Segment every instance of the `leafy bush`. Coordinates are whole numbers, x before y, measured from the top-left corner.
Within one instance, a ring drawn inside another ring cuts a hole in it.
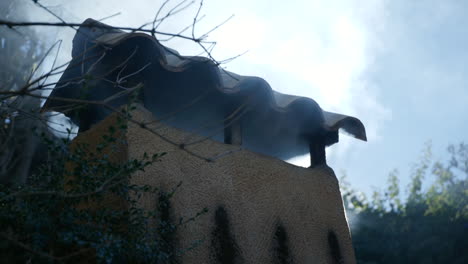
[[[129,185],[129,176],[155,162],[163,154],[145,155],[140,159],[123,162],[112,161],[111,156],[117,146],[124,143],[121,136],[125,133],[126,128],[121,117],[119,126],[109,128],[101,143],[93,147],[86,143],[72,143],[66,138],[59,142],[46,138],[44,132],[40,135],[47,144],[49,159],[36,170],[28,180],[26,185],[20,185],[12,187],[0,186],[0,236],[3,238],[0,243],[0,255],[2,259],[8,259],[11,263],[16,262],[65,261],[96,258],[100,262],[145,262],[166,261],[173,257],[173,252],[162,252],[164,242],[158,234],[175,231],[176,225],[169,223],[159,223],[165,227],[152,230],[150,222],[157,220],[157,210],[147,211],[138,206],[138,198],[145,192],[158,193],[157,189],[146,186]],[[169,194],[165,199],[171,198]]]
[[[446,163],[432,161],[430,145],[426,150],[424,156],[415,168],[411,182],[408,187],[408,194],[403,200],[399,188],[397,171],[390,173],[387,187],[383,192],[375,191],[370,200],[364,195],[352,189],[346,182],[342,182],[342,193],[349,220],[358,263],[468,263],[468,219],[468,191],[467,187],[468,173],[468,145],[462,143],[457,146],[449,146],[450,159]],[[424,183],[431,182],[426,189]]]
[[[40,112],[41,105],[47,97],[47,91],[56,84],[48,78],[62,74],[64,66],[56,66],[54,61],[51,70],[44,73],[39,70],[45,59],[51,55],[51,50],[60,46],[60,40],[47,50],[33,27],[16,27],[9,25],[11,16],[15,21],[25,19],[25,2],[2,0],[0,4],[0,15],[3,25],[0,30],[0,109],[0,262],[17,263],[85,262],[124,263],[171,263],[188,249],[177,249],[171,242],[177,228],[193,221],[208,210],[204,209],[195,216],[173,222],[167,215],[171,198],[180,184],[168,193],[146,185],[140,186],[130,184],[131,175],[144,169],[158,160],[164,153],[148,155],[129,161],[115,160],[112,155],[125,143],[122,136],[126,131],[126,121],[131,120],[132,98],[121,114],[116,112],[116,123],[108,129],[98,144],[70,140],[71,130],[64,138],[53,135],[54,126],[49,118]],[[139,206],[138,199],[145,193],[152,193],[159,205],[151,211],[145,210]],[[185,8],[177,5],[160,18],[155,17],[152,30],[145,29],[154,35],[158,26],[174,12]],[[62,21],[58,16],[38,1],[31,2]],[[80,111],[87,102],[75,105],[62,111]],[[194,37],[193,41],[200,45],[205,42]],[[81,81],[84,86],[88,85],[86,77]]]

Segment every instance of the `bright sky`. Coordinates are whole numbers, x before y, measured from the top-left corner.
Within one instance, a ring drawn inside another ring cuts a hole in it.
[[[317,101],[323,109],[354,116],[360,118],[366,126],[368,137],[367,144],[342,134],[339,143],[327,150],[328,162],[339,176],[345,171],[350,182],[359,189],[368,192],[374,187],[382,187],[390,171],[395,168],[400,169],[403,185],[408,182],[410,165],[417,160],[426,141],[431,140],[436,158],[444,158],[446,145],[467,140],[468,116],[468,91],[466,87],[468,72],[468,26],[468,1],[447,0],[443,1],[431,0],[412,1],[398,0],[347,1],[343,0],[303,0],[287,1],[265,0],[206,0],[201,13],[207,16],[198,24],[196,32],[203,33],[220,23],[234,13],[235,17],[208,37],[218,43],[213,54],[219,60],[234,56],[247,50],[247,54],[224,66],[230,71],[244,75],[259,76],[268,81],[273,89],[285,93],[310,97]],[[71,21],[79,22],[89,17],[97,19],[119,12],[119,16],[104,21],[109,24],[124,26],[138,26],[152,20],[162,1],[138,0],[129,1],[107,0],[77,0],[73,1],[43,0],[42,4],[61,5],[53,9]],[[162,24],[161,30],[172,32],[178,31],[191,23],[198,4]],[[187,56],[198,53],[194,45],[181,41],[174,41],[167,44]],[[69,42],[74,33],[69,29],[67,35],[61,35],[65,40],[63,52],[69,55]],[[308,166],[309,157],[298,157],[292,162]],[[43,18],[45,14],[35,11],[34,15]]]

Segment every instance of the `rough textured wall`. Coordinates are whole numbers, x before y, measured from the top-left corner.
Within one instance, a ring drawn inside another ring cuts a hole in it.
[[[201,159],[162,139],[153,133],[133,123],[129,123],[126,151],[129,159],[141,158],[143,153],[168,152],[161,160],[132,178],[132,183],[159,186],[162,191],[170,192],[179,182],[183,182],[160,215],[176,224],[180,217],[190,218],[205,207],[210,210],[195,221],[179,228],[175,237],[170,238],[175,248],[181,250],[191,248],[196,241],[202,241],[199,245],[183,254],[180,260],[184,263],[355,263],[354,253],[345,216],[337,179],[332,170],[326,166],[320,166],[313,169],[298,167],[276,159],[210,140],[184,147],[204,157],[218,157],[212,162]],[[147,127],[175,142],[181,142],[188,137],[195,136],[154,122]],[[86,137],[99,137],[103,127],[113,122],[111,116],[77,138],[82,141]],[[149,209],[160,207],[160,197],[146,195],[141,198],[141,205]],[[142,121],[154,121],[154,117],[147,111],[141,107],[132,113],[134,119]]]

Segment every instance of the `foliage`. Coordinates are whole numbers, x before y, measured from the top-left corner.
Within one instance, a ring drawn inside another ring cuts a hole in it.
[[[71,141],[71,131],[63,138],[56,137],[50,131],[53,127],[48,119],[40,113],[41,100],[45,97],[42,88],[53,85],[47,82],[50,72],[34,78],[40,72],[39,68],[56,43],[47,52],[33,28],[10,28],[2,26],[0,30],[0,92],[5,92],[0,95],[0,260],[10,263],[64,263],[87,262],[110,263],[172,263],[177,256],[190,249],[177,249],[170,241],[178,227],[196,220],[206,209],[187,219],[180,218],[176,223],[168,215],[171,198],[180,184],[170,192],[163,192],[151,186],[130,184],[131,176],[157,161],[165,153],[146,154],[138,159],[123,162],[111,158],[124,142],[123,136],[127,129],[126,124],[131,118],[130,113],[133,108],[131,101],[120,113],[115,113],[118,122],[110,127],[97,145]],[[14,13],[17,20],[25,7],[13,0],[0,1],[0,17],[7,19]],[[138,201],[143,194],[152,194],[158,206],[150,211],[140,208]],[[23,90],[27,91],[18,95],[4,93]]]
[[[350,225],[358,263],[468,263],[468,239],[468,191],[467,187],[468,173],[468,145],[462,143],[457,146],[449,146],[450,161],[444,163],[437,161],[432,161],[430,144],[426,149],[422,158],[414,168],[407,194],[403,202],[398,181],[398,171],[391,172],[388,179],[388,185],[383,192],[375,191],[370,200],[364,195],[352,189],[346,182],[342,182],[342,193]],[[425,187],[426,182],[433,182]]]
[[[120,136],[126,129],[125,125],[109,128],[101,143],[93,147],[85,143],[80,143],[70,147],[70,141],[64,138],[60,144],[41,135],[47,143],[50,159],[33,174],[26,185],[14,187],[0,186],[0,236],[3,238],[0,243],[0,257],[14,263],[18,262],[65,261],[89,259],[95,256],[99,262],[145,262],[165,261],[173,257],[173,252],[165,252],[161,250],[163,242],[156,233],[175,232],[175,224],[163,223],[164,229],[154,227],[153,233],[150,225],[150,221],[156,221],[157,212],[144,210],[138,206],[137,200],[144,192],[157,193],[157,189],[146,186],[129,185],[129,177],[135,172],[141,170],[156,161],[162,154],[156,154],[150,157],[145,154],[142,158],[121,163],[113,161],[109,155],[122,140]]]

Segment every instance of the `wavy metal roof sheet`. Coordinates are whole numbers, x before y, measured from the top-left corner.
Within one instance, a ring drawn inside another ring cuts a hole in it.
[[[328,146],[338,141],[338,130],[342,129],[354,137],[366,141],[365,127],[360,120],[354,117],[323,111],[315,101],[309,98],[284,94],[274,91],[266,81],[257,77],[243,76],[223,70],[205,57],[191,56],[182,56],[175,50],[165,47],[150,35],[141,33],[128,33],[113,29],[91,19],[87,19],[74,37],[72,55],[73,59],[51,95],[56,97],[81,98],[85,90],[89,99],[101,100],[124,89],[112,85],[112,80],[126,76],[125,85],[143,83],[144,87],[140,95],[140,99],[146,108],[170,125],[220,140],[222,129],[226,124],[226,116],[230,116],[242,125],[242,145],[254,151],[284,159],[308,153],[310,141],[317,137],[322,137]],[[102,107],[91,105],[85,114],[78,116],[66,113],[83,130],[103,119],[110,112]],[[49,100],[44,107],[48,109],[59,109],[66,104]],[[113,106],[123,105],[128,98],[120,98],[110,101]],[[85,85],[81,81],[85,76],[88,80]],[[90,27],[96,24],[100,27]]]

